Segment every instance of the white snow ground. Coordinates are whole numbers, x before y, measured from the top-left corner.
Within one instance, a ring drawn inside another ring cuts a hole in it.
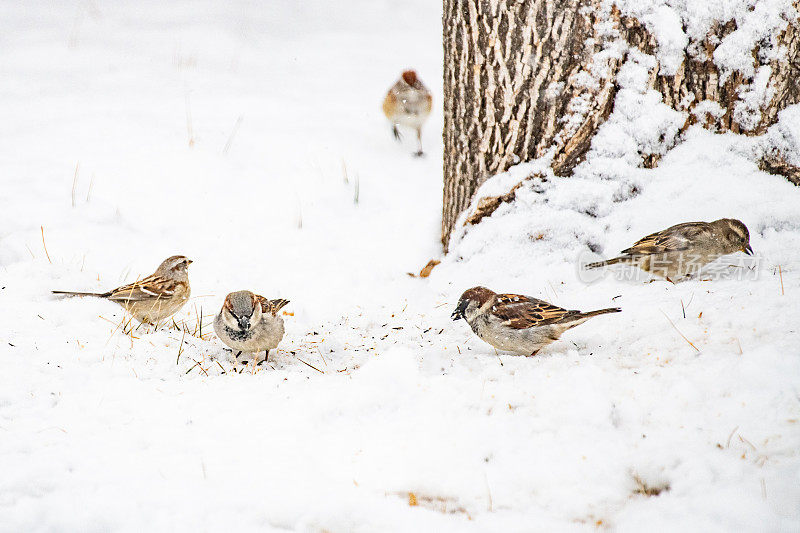
[[[427,280],[406,276],[440,254],[441,113],[434,114],[423,135],[428,157],[414,160],[412,136],[402,148],[391,139],[379,102],[402,68],[413,66],[441,104],[440,2],[326,1],[294,3],[5,3],[0,21],[0,169],[3,202],[0,223],[0,531],[278,530],[325,531],[552,531],[609,529],[617,531],[800,531],[800,258],[800,190],[757,169],[750,155],[772,137],[798,147],[800,109],[789,109],[765,142],[693,130],[652,172],[631,166],[630,152],[649,141],[636,119],[669,127],[673,118],[636,87],[637,65],[589,159],[573,178],[520,189],[518,200],[471,230]],[[734,216],[748,223],[759,263],[739,277],[674,285],[605,278],[586,284],[574,265],[589,243],[607,257],[645,234],[679,221]],[[461,291],[474,284],[534,295],[573,309],[621,305],[624,313],[589,321],[532,359],[497,354],[449,316]],[[189,255],[194,298],[177,318],[190,333],[169,329],[122,334],[120,308],[101,300],[52,298],[50,289],[104,290],[148,273],[173,252]],[[291,300],[285,338],[270,367],[237,366],[209,330],[212,316],[228,291],[243,288]],[[532,162],[486,183],[482,193],[503,189],[537,166]],[[650,497],[637,493],[637,480],[663,492]],[[203,340],[195,330],[202,309]]]

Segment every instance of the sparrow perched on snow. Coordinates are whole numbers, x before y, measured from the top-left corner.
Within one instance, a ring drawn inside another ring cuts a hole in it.
[[[402,73],[401,77],[389,90],[383,102],[383,112],[392,124],[392,131],[396,139],[400,140],[400,133],[397,126],[403,126],[416,130],[418,145],[418,151],[414,154],[422,157],[421,128],[432,110],[432,96],[430,92],[418,78],[415,70],[407,70]]]
[[[535,355],[542,348],[558,339],[565,331],[582,323],[592,317],[603,314],[621,312],[621,308],[610,308],[586,312],[564,309],[533,297],[514,294],[497,294],[486,287],[473,287],[463,293],[456,308],[451,316],[454,321],[464,318],[477,336],[497,349],[513,352],[520,355]]]
[[[156,325],[180,310],[191,295],[187,268],[193,261],[184,256],[176,255],[168,258],[162,262],[153,274],[135,282],[125,285],[104,293],[99,293],[64,291],[51,291],[55,294],[74,296],[90,296],[104,298],[119,304],[129,313],[140,322]]]
[[[266,361],[270,350],[276,347],[282,339],[284,332],[284,325],[283,318],[277,314],[290,301],[283,299],[270,300],[246,290],[228,293],[220,312],[216,317],[214,323],[215,332],[222,342],[232,349],[240,352],[256,352],[265,351],[265,357],[262,362]]]
[[[676,281],[694,275],[704,266],[721,256],[741,251],[753,256],[753,251],[749,243],[749,231],[741,221],[734,219],[720,219],[712,222],[690,222],[678,224],[642,238],[629,248],[622,251],[620,256],[604,261],[587,264],[584,268],[591,269],[621,263],[631,264],[651,273],[658,275],[671,281]]]

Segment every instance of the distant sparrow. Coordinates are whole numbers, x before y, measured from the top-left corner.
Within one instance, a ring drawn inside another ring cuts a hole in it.
[[[256,352],[265,351],[265,359],[261,362],[266,362],[270,350],[276,347],[282,339],[284,332],[284,325],[283,318],[277,314],[290,301],[283,299],[270,300],[246,290],[228,293],[220,312],[216,317],[214,323],[215,332],[222,342],[232,349],[238,351],[237,357],[243,352]]]
[[[464,318],[477,336],[497,349],[513,352],[520,355],[536,355],[540,349],[558,339],[565,331],[582,323],[592,317],[603,314],[621,312],[621,308],[610,308],[587,312],[563,309],[542,300],[527,296],[514,294],[497,294],[486,287],[473,287],[463,293],[456,308],[451,316],[454,321]]]
[[[191,292],[188,277],[187,267],[191,264],[191,260],[181,255],[170,257],[162,262],[153,274],[135,282],[125,285],[104,293],[99,293],[64,291],[52,291],[53,293],[71,296],[90,296],[104,298],[121,305],[129,313],[140,322],[156,325],[181,309],[190,296]]]
[[[621,263],[630,264],[671,281],[675,281],[692,276],[698,273],[702,267],[721,256],[741,251],[753,256],[753,251],[749,243],[749,231],[741,221],[734,219],[720,219],[712,222],[691,222],[678,224],[647,236],[638,241],[631,247],[622,251],[623,255],[604,261],[587,264],[584,268],[591,269]]]
[[[414,154],[421,157],[423,153],[421,139],[421,128],[432,110],[432,96],[430,92],[418,78],[415,70],[407,70],[402,73],[401,77],[389,90],[383,102],[383,112],[392,124],[392,131],[395,138],[400,139],[399,126],[407,127],[416,131],[418,143],[418,151]]]

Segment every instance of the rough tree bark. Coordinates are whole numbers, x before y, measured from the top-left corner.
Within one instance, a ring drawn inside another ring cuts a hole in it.
[[[476,190],[487,178],[521,162],[549,155],[555,175],[568,176],[588,151],[594,133],[613,110],[617,74],[626,57],[606,59],[601,70],[594,67],[595,54],[605,49],[611,40],[622,40],[628,48],[653,55],[657,42],[640,21],[624,16],[607,0],[444,0],[444,195],[442,240],[445,247],[460,214],[467,208]],[[684,129],[701,120],[706,128],[758,135],[776,121],[778,111],[800,100],[800,30],[795,19],[778,38],[786,51],[781,60],[762,60],[758,49],[753,50],[753,66],[769,65],[772,69],[769,83],[774,96],[760,111],[760,118],[743,126],[734,109],[749,81],[738,74],[722,76],[711,56],[722,38],[736,30],[736,21],[721,22],[701,42],[690,42],[683,61],[677,71],[667,75],[657,66],[649,80],[649,87],[661,92],[665,103],[680,111],[692,111],[699,102],[711,100],[720,106],[721,113],[698,116],[689,112]],[[476,223],[514,195],[514,188],[506,194],[486,200],[465,222]],[[658,164],[658,154],[642,154],[642,166],[652,167]],[[762,162],[762,168],[783,169],[785,159],[778,163]],[[597,83],[585,83],[588,75]]]

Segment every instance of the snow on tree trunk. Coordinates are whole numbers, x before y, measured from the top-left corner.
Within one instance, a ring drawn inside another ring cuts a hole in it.
[[[800,100],[800,44],[798,15],[799,1],[785,0],[781,9],[774,8],[775,2],[757,2],[753,7],[731,0],[730,20],[708,22],[705,27],[687,10],[683,19],[675,17],[675,11],[650,0],[444,0],[444,195],[442,241],[445,247],[461,213],[468,207],[476,190],[485,180],[519,162],[547,157],[556,176],[568,176],[586,155],[596,131],[614,109],[620,69],[632,52],[656,57],[646,86],[661,93],[663,102],[686,116],[681,132],[695,123],[716,131],[761,135],[777,120],[778,111]],[[474,224],[514,197],[514,188],[504,195],[483,199],[463,223]],[[641,166],[656,167],[661,154],[642,151]],[[772,154],[777,162],[759,161],[763,169],[783,169],[786,163],[779,154]],[[790,166],[783,174],[797,175],[797,168]]]

